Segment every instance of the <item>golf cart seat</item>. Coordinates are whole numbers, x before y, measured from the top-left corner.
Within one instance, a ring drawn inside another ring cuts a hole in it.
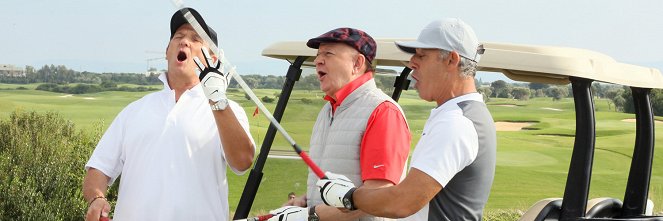
[[[583,220],[585,219],[598,220],[615,220],[660,220],[660,218],[650,217],[615,218],[621,215],[621,211],[623,204],[621,200],[613,198],[604,197],[600,198],[595,198],[588,201],[587,204],[586,214]],[[531,207],[526,212],[518,221],[556,221],[560,219],[560,215],[562,203],[562,198],[547,198],[537,202]],[[651,216],[653,209],[653,202],[648,198],[645,216]]]
[[[525,214],[518,221],[539,221],[554,220],[558,220],[561,208],[562,202],[562,198],[545,198],[547,199],[540,200],[527,210]]]
[[[586,209],[586,218],[613,218],[621,214],[621,209],[623,204],[621,200],[613,198],[604,197],[600,198],[595,198],[588,201]]]

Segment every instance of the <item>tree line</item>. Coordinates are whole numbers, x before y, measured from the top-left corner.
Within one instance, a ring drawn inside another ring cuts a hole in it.
[[[149,86],[163,84],[158,78],[158,74],[114,73],[97,73],[84,71],[80,72],[69,69],[63,65],[45,65],[38,70],[30,66],[26,66],[26,77],[0,76],[0,83],[22,84],[43,83],[36,89],[55,92],[75,94],[94,93],[102,91],[148,91],[157,89]],[[520,100],[526,100],[533,97],[549,97],[554,101],[567,97],[572,97],[571,85],[553,85],[537,83],[509,83],[502,80],[495,81],[489,84],[485,84],[479,80],[475,80],[478,90],[486,100],[493,98],[508,98]],[[599,83],[594,82],[592,86],[592,94],[597,98],[606,98],[610,103],[610,107],[617,111],[633,113],[634,111],[630,88],[624,86]],[[281,89],[287,77],[283,76],[250,74],[241,76],[250,88],[267,89]],[[301,75],[293,89],[314,91],[320,89],[317,74]],[[375,75],[375,81],[377,86],[388,94],[393,93],[395,76]],[[651,93],[651,99],[653,110],[656,115],[663,115],[663,91],[654,88]],[[241,88],[236,81],[231,81],[228,88]],[[142,85],[138,87],[117,86],[119,84],[131,84]]]
[[[29,66],[25,67],[26,76],[22,77],[4,76],[0,76],[0,83],[21,84],[43,83],[66,84],[75,83],[100,84],[103,82],[113,82],[117,84],[126,84],[149,85],[162,84],[157,78],[157,75],[153,74],[147,76],[143,74],[127,73],[98,73],[85,71],[81,72],[70,69],[63,65],[54,65],[45,65],[39,69]]]
[[[492,98],[508,98],[520,100],[527,100],[532,97],[550,97],[553,101],[557,101],[563,98],[569,97],[573,97],[571,85],[555,85],[536,83],[516,83],[510,84],[502,80],[492,82],[490,85],[477,86],[477,90],[484,95],[484,99],[489,100]],[[606,99],[609,103],[609,108],[613,110],[628,113],[635,113],[634,105],[632,97],[632,92],[630,87],[626,86],[602,83],[594,82],[591,86],[591,92],[594,97],[598,99]],[[652,89],[650,93],[650,99],[654,115],[659,116],[663,116],[663,90],[659,89]]]
[[[116,84],[157,85],[163,84],[158,78],[158,74],[151,74],[147,75],[140,73],[99,73],[83,71],[81,72],[70,69],[63,65],[54,65],[50,64],[37,69],[31,66],[26,66],[25,71],[27,76],[21,77],[0,75],[0,83],[17,84],[48,83],[59,85],[76,84],[95,84],[102,88],[112,88],[107,84]],[[281,89],[286,79],[285,76],[265,75],[249,74],[247,75],[242,75],[242,77],[249,87],[263,89]],[[316,74],[310,75],[302,75],[295,85],[295,89],[312,90],[318,90],[320,86]],[[376,76],[376,84],[386,90],[392,90],[393,84],[393,77],[388,77]],[[240,88],[236,81],[231,81],[228,88]],[[54,88],[53,85],[45,85],[44,88]]]
[[[45,83],[40,85],[36,87],[36,90],[50,91],[52,92],[72,94],[79,94],[96,93],[104,91],[120,91],[135,92],[154,91],[159,89],[155,87],[148,87],[144,86],[132,87],[124,86],[118,87],[116,83],[110,82],[103,82],[99,85],[93,84],[85,84],[81,83],[73,86],[66,84]]]

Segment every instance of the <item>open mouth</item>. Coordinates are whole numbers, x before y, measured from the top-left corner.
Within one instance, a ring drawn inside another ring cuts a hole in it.
[[[183,51],[180,51],[177,56],[177,60],[180,62],[185,61],[187,58],[186,52],[185,54]]]
[[[319,77],[320,78],[324,77],[327,73],[322,71],[318,71],[317,73]]]
[[[415,72],[414,70],[407,78],[408,80],[416,82],[418,81],[417,77],[414,76]]]

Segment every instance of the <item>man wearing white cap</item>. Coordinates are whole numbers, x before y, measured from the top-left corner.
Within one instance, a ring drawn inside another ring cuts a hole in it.
[[[458,19],[446,19],[432,22],[422,30],[417,40],[413,42],[395,42],[401,50],[413,54],[408,65],[413,71],[412,77],[418,82],[414,85],[423,100],[437,102],[437,107],[433,109],[424,127],[423,132],[412,156],[409,174],[400,184],[391,187],[376,189],[362,187],[356,188],[341,175],[327,174],[335,179],[318,180],[322,197],[329,205],[346,208],[351,210],[359,209],[371,215],[395,218],[407,217],[406,220],[481,220],[483,209],[487,201],[494,176],[496,143],[496,136],[493,120],[480,94],[476,90],[474,81],[477,65],[483,50],[470,26]]]

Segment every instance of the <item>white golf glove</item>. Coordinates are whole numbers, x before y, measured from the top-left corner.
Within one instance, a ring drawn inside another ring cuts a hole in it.
[[[281,208],[270,211],[270,215],[271,214],[275,215],[269,219],[267,220],[270,221],[307,221],[308,219],[308,208],[304,207],[292,206],[284,206],[286,207],[281,207]]]
[[[339,208],[345,208],[350,210],[354,210],[356,209],[353,204],[352,195],[356,189],[353,183],[345,176],[339,174],[335,174],[330,172],[325,173],[328,179],[322,179],[317,181],[316,185],[320,188],[321,198],[327,205]]]
[[[198,57],[194,57],[193,59],[196,64],[201,72],[199,76],[200,81],[205,94],[208,99],[214,102],[218,102],[218,101],[223,99],[227,99],[226,94],[226,90],[228,86],[230,73],[225,74],[220,71],[221,64],[218,59],[215,63],[212,61],[212,57],[208,54],[208,49],[202,46],[201,50],[207,65],[205,67]]]

